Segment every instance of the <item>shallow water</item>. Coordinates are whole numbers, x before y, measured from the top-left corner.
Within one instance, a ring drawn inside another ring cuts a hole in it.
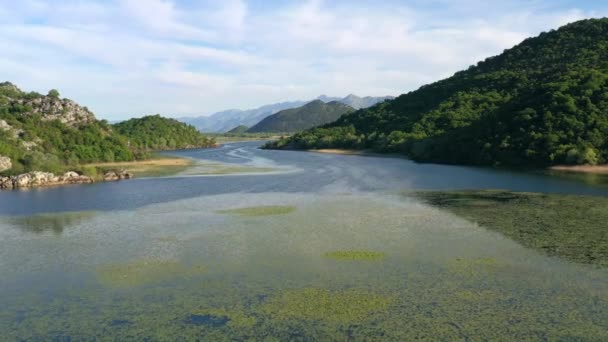
[[[605,194],[605,190],[566,180],[490,170],[413,164],[407,160],[255,150],[255,143],[241,143],[214,150],[190,151],[180,153],[210,163],[227,163],[264,172],[226,175],[191,174],[175,177],[1,194],[0,203],[4,215],[0,221],[0,329],[7,340],[173,340],[177,339],[232,340],[405,340],[416,338],[452,340],[485,339],[559,339],[608,340],[608,271],[541,255],[510,240],[454,216],[399,195],[403,189],[491,187],[518,190]]]

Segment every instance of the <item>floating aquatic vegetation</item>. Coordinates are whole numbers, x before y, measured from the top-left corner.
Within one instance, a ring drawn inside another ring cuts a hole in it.
[[[604,266],[608,266],[608,231],[605,226],[608,219],[608,197],[549,194],[522,193],[494,190],[479,190],[477,191],[439,191],[417,192],[415,196],[434,206],[446,209],[468,220],[476,222],[485,228],[499,232],[523,245],[549,255],[561,256],[573,261]]]
[[[336,260],[361,260],[374,261],[383,260],[385,257],[385,253],[381,252],[362,250],[342,250],[340,251],[335,251],[329,252],[324,254],[324,257]]]
[[[294,290],[286,290],[268,299],[261,309],[262,312],[277,320],[301,319],[308,320],[321,320],[336,323],[356,323],[364,320],[374,313],[386,311],[392,301],[390,297],[372,293],[367,291],[351,289],[338,291],[334,291],[318,288],[306,288]]]
[[[498,264],[496,259],[487,257],[482,258],[475,258],[471,259],[463,258],[459,258],[451,260],[447,263],[447,269],[451,272],[459,274],[468,275],[472,276],[477,274],[490,272],[495,271]]]
[[[159,240],[157,241],[166,242],[175,243],[179,242],[179,239],[174,235],[171,235],[167,236],[161,236],[155,239]]]
[[[247,207],[234,209],[220,210],[216,211],[216,213],[237,215],[241,216],[250,217],[264,216],[288,214],[293,212],[297,209],[293,206],[258,206],[254,207]]]
[[[225,325],[230,319],[225,316],[219,316],[207,314],[192,314],[187,317],[185,321],[187,324],[200,325],[204,325],[212,327],[220,327]]]
[[[506,298],[508,298],[506,294],[501,291],[495,290],[462,290],[454,293],[455,298],[466,301],[475,302],[481,302],[479,301],[488,302],[494,302],[499,300],[503,300]]]
[[[207,325],[213,324],[225,325],[238,328],[251,327],[255,325],[257,321],[255,317],[246,314],[242,308],[230,310],[222,308],[200,310],[189,316],[190,320],[193,316],[199,321],[203,321]]]
[[[205,267],[200,265],[187,266],[181,263],[173,261],[139,260],[123,264],[110,264],[99,267],[96,271],[98,280],[103,284],[110,287],[123,288],[135,287],[175,278],[191,277],[199,275],[206,271]]]
[[[82,222],[92,218],[97,214],[93,211],[80,211],[78,212],[69,212],[57,213],[41,214],[29,216],[23,216],[13,217],[9,219],[11,223],[26,231],[37,233],[43,233],[49,231],[51,231],[57,234],[62,234],[63,230],[71,226],[77,225]]]

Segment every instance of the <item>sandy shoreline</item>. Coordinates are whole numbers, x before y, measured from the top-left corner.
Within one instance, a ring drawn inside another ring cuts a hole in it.
[[[310,149],[305,151],[309,152],[324,153],[331,154],[352,155],[373,155],[372,153],[361,150],[338,149],[337,149]]]
[[[573,172],[585,173],[602,174],[608,174],[608,165],[559,165],[557,166],[550,167],[550,170],[558,171]]]
[[[85,166],[94,167],[100,169],[121,169],[134,174],[139,177],[164,176],[175,174],[183,171],[195,164],[193,160],[185,158],[165,157],[146,160],[126,162],[96,163],[88,164]]]
[[[95,163],[87,164],[88,166],[103,167],[114,167],[116,168],[121,167],[152,166],[184,166],[192,164],[191,160],[183,158],[160,158],[158,159],[153,159],[137,161],[123,162],[117,162]]]

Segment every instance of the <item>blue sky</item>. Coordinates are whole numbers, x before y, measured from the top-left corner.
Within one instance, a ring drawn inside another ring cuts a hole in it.
[[[397,95],[444,77],[514,45],[525,38],[579,19],[608,16],[608,1],[532,0],[489,1],[467,0],[416,0],[408,1],[334,0],[266,1],[226,0],[206,1],[184,0],[105,0],[101,1],[49,0],[0,0],[0,79],[14,82],[23,89],[45,92],[52,88],[90,108],[101,118],[113,120],[155,113],[176,117],[207,114],[229,108],[248,108],[281,101],[313,98],[321,94],[343,96],[352,93],[360,95]]]

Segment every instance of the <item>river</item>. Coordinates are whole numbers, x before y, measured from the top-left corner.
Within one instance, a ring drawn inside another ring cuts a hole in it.
[[[429,189],[497,189],[607,196],[608,188],[562,178],[503,170],[413,163],[407,159],[259,150],[260,142],[231,143],[216,149],[179,151],[171,154],[195,159],[199,164],[183,174],[171,177],[138,179],[120,182],[0,193],[0,330],[7,340],[239,340],[343,340],[476,339],[608,339],[608,270],[542,255],[494,232],[410,198],[406,191]]]

